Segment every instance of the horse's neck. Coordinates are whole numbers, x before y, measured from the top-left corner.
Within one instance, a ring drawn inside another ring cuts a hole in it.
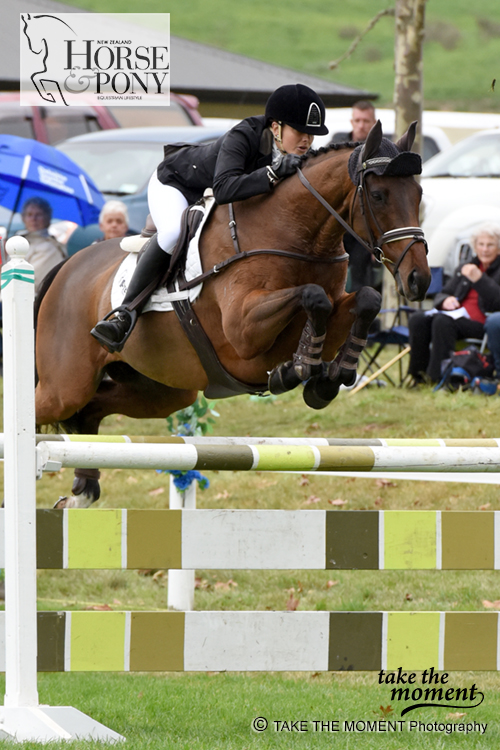
[[[311,185],[321,196],[344,220],[348,220],[354,190],[354,186],[349,177],[347,165],[351,150],[343,149],[329,152],[312,157],[304,164],[303,173]],[[303,225],[306,239],[312,235],[318,238],[320,244],[329,243],[341,238],[344,231],[335,217],[329,214],[320,201],[299,181],[298,177],[282,184],[281,202],[289,205],[292,213],[299,214],[304,217],[308,217],[309,221],[300,221]],[[280,200],[280,191],[276,191],[275,199]]]
[[[350,179],[348,171],[348,162],[352,149],[334,150],[311,158],[306,162],[303,172],[312,185],[337,212],[348,210],[354,189],[354,185]]]

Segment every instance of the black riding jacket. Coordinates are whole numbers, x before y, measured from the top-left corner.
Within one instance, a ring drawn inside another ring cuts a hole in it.
[[[223,204],[270,192],[272,188],[268,176],[266,166],[271,164],[272,156],[272,133],[265,125],[265,116],[254,116],[244,120],[214,142],[209,144],[172,144],[165,146],[165,157],[158,167],[157,174],[160,182],[177,188],[186,198],[191,205],[201,198],[206,188],[213,188],[214,196],[218,204]]]

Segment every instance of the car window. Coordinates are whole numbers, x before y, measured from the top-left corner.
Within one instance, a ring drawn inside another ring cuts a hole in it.
[[[72,143],[62,144],[58,147],[84,169],[92,177],[100,191],[106,194],[123,195],[131,195],[141,190],[147,183],[163,156],[163,146],[157,143],[131,142],[118,142],[106,141],[91,143]]]
[[[490,135],[465,140],[435,157],[424,169],[423,176],[428,177],[446,176],[457,177],[473,177],[500,176],[500,137],[494,133]]]
[[[185,109],[176,102],[171,100],[170,106],[166,107],[110,107],[111,112],[122,127],[166,126],[179,126],[194,125]]]
[[[44,121],[47,131],[48,142],[51,144],[56,144],[62,141],[75,136],[97,131],[101,129],[95,116],[86,112],[80,112],[74,108],[56,108],[46,108],[44,115]]]
[[[28,138],[34,138],[33,122],[30,108],[22,108],[16,107],[14,111],[2,111],[0,115],[0,131],[2,134],[13,135]]]

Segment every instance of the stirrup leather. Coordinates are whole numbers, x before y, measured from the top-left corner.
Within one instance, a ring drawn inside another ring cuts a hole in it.
[[[130,310],[124,306],[119,306],[108,313],[104,317],[91,331],[91,335],[108,351],[112,353],[121,351],[132,332],[138,318],[138,314],[136,310]],[[128,328],[122,339],[118,342],[112,340],[102,333],[97,330],[97,326],[101,323],[106,321],[112,316],[117,314],[117,312],[128,317]]]

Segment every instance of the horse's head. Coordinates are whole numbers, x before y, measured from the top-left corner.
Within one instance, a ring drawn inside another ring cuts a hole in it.
[[[374,247],[377,259],[385,264],[395,277],[399,292],[409,300],[422,300],[430,282],[431,276],[426,257],[427,249],[423,233],[419,226],[419,208],[422,192],[413,175],[421,174],[421,159],[419,155],[411,151],[417,123],[413,122],[397,144],[383,137],[381,124],[379,120],[372,128],[365,143],[355,148],[349,159],[349,174],[356,187],[356,198],[359,210],[353,212],[353,225],[356,231]]]

